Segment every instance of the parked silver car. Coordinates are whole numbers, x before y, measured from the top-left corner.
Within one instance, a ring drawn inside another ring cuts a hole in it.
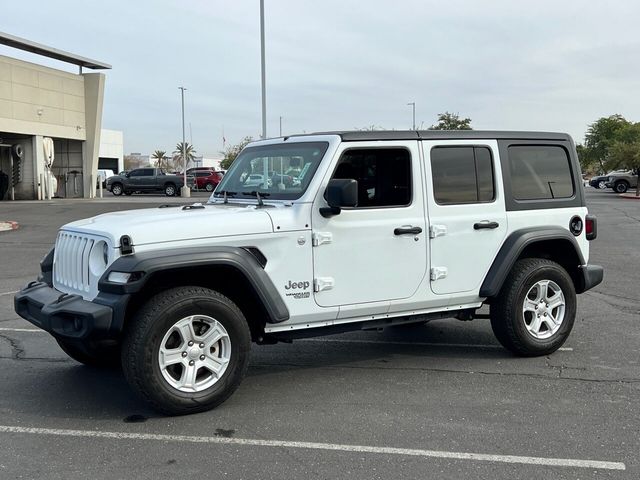
[[[618,193],[624,193],[630,188],[636,188],[638,183],[638,177],[636,173],[632,171],[625,172],[617,172],[609,176],[606,183],[606,187],[611,188]]]

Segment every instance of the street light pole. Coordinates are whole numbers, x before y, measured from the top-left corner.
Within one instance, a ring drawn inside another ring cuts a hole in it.
[[[416,103],[414,102],[410,102],[406,104],[412,106],[412,114],[413,112],[412,119],[413,119],[412,124],[412,129],[415,130],[416,130],[415,123],[415,109]]]
[[[187,176],[186,172],[187,168],[186,149],[185,121],[184,110],[184,93],[186,88],[182,86],[178,87],[181,91],[182,118],[182,140],[183,138],[182,147],[182,152],[184,168],[183,177],[184,186],[181,189],[181,195],[184,197],[190,197],[190,190],[187,184]]]
[[[261,82],[262,104],[262,139],[267,139],[266,114],[266,84],[265,61],[265,43],[264,20],[264,0],[260,0],[260,25],[261,47]]]
[[[279,136],[282,137],[282,118],[284,117],[280,116],[279,119]]]

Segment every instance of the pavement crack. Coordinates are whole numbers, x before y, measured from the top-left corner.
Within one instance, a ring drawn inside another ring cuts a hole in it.
[[[621,213],[628,218],[636,222],[640,223],[640,218],[634,217],[624,210],[616,207],[611,207],[615,210]]]
[[[25,352],[21,345],[19,341],[5,334],[0,334],[0,338],[5,340],[10,345],[12,352],[11,358],[15,360],[23,360]]]
[[[549,380],[574,381],[608,384],[640,384],[640,378],[599,379],[595,379],[579,377],[555,376],[551,376],[543,374],[531,373],[505,372],[497,372],[473,370],[462,370],[441,368],[419,367],[405,367],[401,368],[378,366],[373,367],[367,366],[339,365],[332,366],[307,364],[279,363],[277,364],[259,363],[261,364],[252,364],[251,367],[259,367],[272,368],[283,367],[306,368],[351,369],[374,370],[388,370],[421,371],[442,373],[446,373],[494,376],[511,377],[522,377]],[[561,371],[570,367],[562,366]],[[556,369],[559,367],[548,365],[551,368]]]

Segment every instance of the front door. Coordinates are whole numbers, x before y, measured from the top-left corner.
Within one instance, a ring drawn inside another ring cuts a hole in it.
[[[462,141],[423,141],[426,176],[428,210],[429,214],[431,263],[430,268],[431,288],[434,293],[443,295],[475,291],[479,289],[507,233],[507,223],[497,142],[493,140],[483,141]]]
[[[422,177],[418,144],[414,142],[386,142],[382,148],[375,142],[359,142],[355,144],[343,144],[336,154],[332,166],[314,203],[312,221],[314,240],[313,250],[315,299],[318,304],[325,307],[380,302],[410,297],[415,293],[425,274],[427,261],[427,237],[422,190]],[[358,183],[358,207],[343,208],[339,214],[325,219],[318,210],[327,205],[323,197],[324,191],[330,178],[355,179]]]

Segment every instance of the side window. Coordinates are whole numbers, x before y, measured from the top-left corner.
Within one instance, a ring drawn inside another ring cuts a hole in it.
[[[452,147],[434,147],[431,151],[431,163],[434,198],[438,204],[445,205],[490,202],[495,199],[495,192],[494,171],[491,150],[487,147],[460,146]]]
[[[139,169],[137,170],[133,170],[130,172],[130,176],[132,177],[136,177],[144,175],[143,174],[143,170]]]
[[[154,176],[155,171],[153,170],[155,169],[143,169],[141,175],[144,176]]]
[[[563,147],[548,145],[526,145],[518,146],[510,145],[508,149],[508,153],[513,197],[517,200],[527,200],[565,198],[572,197],[575,193],[570,166],[570,160],[567,152]]]
[[[411,179],[411,156],[408,150],[401,148],[366,148],[361,149],[350,149],[343,153],[332,177],[336,179],[355,179],[358,183],[358,208],[377,207],[396,207],[410,205],[412,196]]]

